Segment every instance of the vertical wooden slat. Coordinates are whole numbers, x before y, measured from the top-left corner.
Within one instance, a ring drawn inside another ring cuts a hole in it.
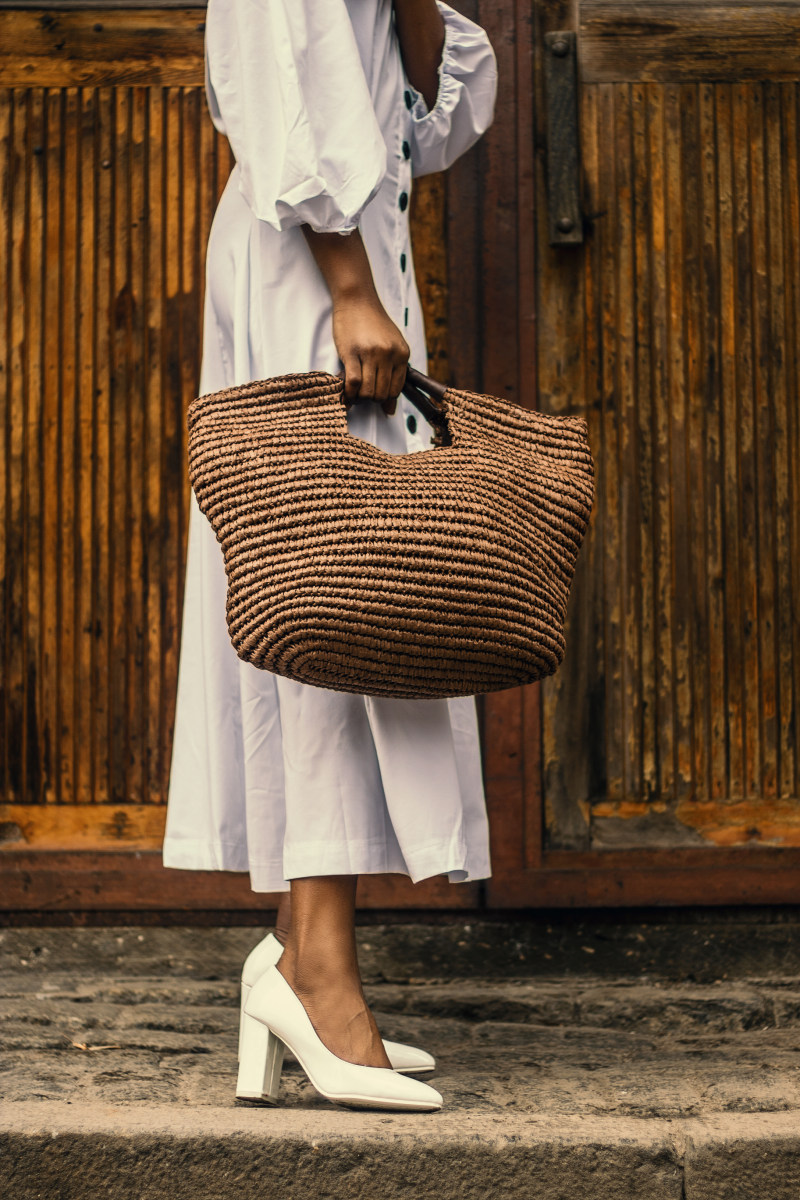
[[[650,301],[651,309],[650,339],[652,347],[651,370],[653,439],[659,450],[654,459],[654,516],[652,553],[655,610],[653,614],[657,755],[657,795],[672,795],[675,767],[675,729],[672,606],[672,542],[669,440],[670,405],[668,363],[669,299],[668,288],[667,205],[669,201],[665,176],[666,144],[664,88],[650,85],[645,89],[648,119],[648,161],[651,255]]]
[[[691,85],[668,85],[664,97],[665,164],[666,240],[665,250],[667,317],[666,410],[664,422],[669,444],[670,546],[672,561],[662,565],[669,580],[664,615],[669,622],[672,646],[673,759],[674,769],[672,796],[679,802],[692,794],[692,736],[691,647],[690,642],[692,597],[688,588],[675,586],[675,579],[690,579],[690,548],[692,537],[696,536],[694,507],[689,494],[687,458],[687,419],[685,299],[685,222],[689,219],[685,207],[684,173],[695,166],[684,162],[686,149],[683,137],[683,117],[695,91]]]
[[[26,632],[24,640],[25,710],[26,802],[39,803],[43,801],[41,746],[40,740],[42,705],[40,664],[42,648],[42,408],[42,355],[44,339],[43,308],[44,156],[44,91],[34,87],[30,92],[25,167],[28,178],[28,204],[29,224],[26,234],[27,249],[24,282],[28,304],[24,340],[24,372],[25,422],[24,437],[25,541],[26,575],[24,594]]]
[[[8,365],[9,406],[7,456],[8,480],[6,507],[8,535],[7,552],[7,608],[8,634],[6,663],[7,701],[9,708],[7,735],[13,752],[10,756],[9,795],[11,799],[27,800],[28,728],[26,719],[27,695],[25,676],[25,650],[28,632],[26,616],[27,569],[25,452],[26,446],[25,335],[29,302],[27,287],[29,179],[27,169],[29,147],[30,93],[22,92],[11,95],[11,212],[9,249],[10,267],[9,289],[10,305]]]
[[[704,546],[696,548],[696,553],[703,555],[707,582],[704,629],[697,631],[696,646],[706,646],[706,669],[708,681],[707,713],[704,724],[709,743],[707,755],[709,763],[708,799],[719,800],[728,795],[728,771],[726,705],[726,637],[725,604],[726,570],[724,554],[723,495],[724,490],[722,377],[724,351],[722,339],[718,168],[717,164],[715,88],[710,84],[702,84],[699,89],[698,136],[701,149],[698,214],[701,241],[700,298],[702,309],[700,336],[702,348],[702,369],[692,389],[692,406],[696,414],[695,429],[704,428],[705,454],[697,469],[704,477],[706,499],[703,509],[705,533]],[[703,567],[697,563],[694,575],[695,587],[700,587]]]
[[[147,737],[148,768],[144,777],[150,780],[158,778],[161,766],[162,646],[162,588],[164,548],[164,530],[162,522],[161,460],[164,392],[163,375],[163,355],[165,340],[164,268],[166,231],[164,219],[165,141],[165,110],[163,89],[151,89],[148,94],[146,129],[147,148],[145,186],[147,259],[145,265],[146,289],[145,398],[144,452],[143,461],[145,536],[147,548],[146,563],[147,665],[146,669]]]
[[[59,765],[60,723],[60,655],[59,651],[60,591],[59,571],[62,540],[60,431],[61,407],[60,348],[63,344],[65,298],[63,292],[62,257],[63,235],[63,197],[64,97],[60,89],[49,89],[45,94],[46,120],[43,142],[45,181],[44,328],[42,348],[43,376],[42,461],[42,644],[39,668],[41,687],[41,738],[45,801],[59,801],[62,797]]]
[[[61,262],[63,279],[62,294],[61,333],[57,348],[60,364],[60,459],[62,474],[60,513],[62,528],[57,566],[59,586],[59,726],[58,730],[60,795],[63,803],[75,802],[79,795],[76,757],[78,749],[76,654],[78,640],[76,545],[79,528],[78,522],[77,459],[78,431],[79,328],[78,313],[81,301],[79,260],[80,220],[81,96],[76,88],[66,88],[64,92],[63,205]]]
[[[705,277],[703,186],[706,172],[702,88],[691,83],[680,88],[683,155],[686,167],[683,173],[682,209],[684,216],[682,279],[685,320],[684,353],[686,434],[686,489],[683,500],[689,526],[684,547],[687,557],[688,673],[691,689],[691,721],[683,736],[686,757],[682,778],[692,780],[689,797],[710,796],[711,710],[709,700],[710,675],[714,668],[710,639],[708,562],[710,554],[707,484],[709,431],[706,416],[712,395],[707,390],[709,351],[704,315],[709,303],[710,280]]]
[[[733,173],[735,228],[736,312],[737,316],[736,395],[738,403],[738,467],[740,538],[740,553],[743,581],[741,613],[736,616],[742,622],[743,644],[743,670],[744,796],[751,797],[758,795],[760,767],[758,564],[758,534],[755,411],[755,372],[753,334],[754,319],[753,306],[754,286],[753,237],[752,157],[749,129],[757,85],[744,84],[733,87],[733,117],[737,136]]]
[[[75,603],[75,711],[76,801],[89,804],[95,797],[93,768],[98,738],[94,707],[85,703],[85,697],[92,696],[96,680],[94,665],[95,628],[94,623],[94,473],[93,464],[96,451],[94,414],[95,376],[94,348],[97,316],[96,221],[96,96],[93,89],[80,89],[80,146],[78,198],[80,228],[79,238],[77,298],[78,368],[74,400],[76,414],[77,438],[75,466],[77,494],[76,506]]]
[[[165,90],[165,137],[172,154],[173,168],[165,173],[163,221],[165,247],[163,327],[167,335],[162,344],[161,472],[162,505],[160,525],[162,544],[160,592],[161,596],[160,645],[161,650],[160,681],[163,698],[165,655],[174,653],[182,598],[177,586],[182,569],[182,547],[179,541],[183,524],[180,504],[172,502],[172,496],[166,494],[166,479],[178,479],[181,466],[182,417],[184,330],[181,289],[183,258],[180,248],[184,230],[184,216],[181,200],[185,165],[183,150],[184,119],[181,88],[170,88]],[[165,748],[167,739],[166,710],[162,700],[160,704],[160,745]]]
[[[800,88],[797,84],[784,84],[780,87],[782,147],[785,164],[785,190],[782,197],[780,229],[776,225],[773,237],[782,239],[785,266],[783,295],[774,294],[773,302],[785,318],[783,326],[787,340],[780,379],[786,388],[785,407],[776,422],[775,466],[776,474],[776,540],[779,547],[796,547],[800,542],[800,423],[798,417],[800,394],[800,241]],[[786,551],[782,554],[778,574],[780,591],[777,618],[780,725],[779,729],[780,793],[785,796],[799,795],[800,791],[800,771],[798,767],[798,749],[800,693],[797,682],[797,664],[800,653],[800,554]]]
[[[127,227],[125,294],[125,340],[128,375],[127,379],[129,444],[127,451],[130,477],[128,499],[130,612],[128,616],[128,669],[126,707],[128,727],[128,796],[147,799],[161,788],[160,780],[151,778],[148,752],[151,698],[149,694],[146,626],[147,542],[145,515],[146,481],[146,441],[145,434],[147,395],[145,387],[146,227],[146,88],[136,87],[127,91],[126,160],[125,186],[127,195],[125,218]]]
[[[141,708],[134,698],[140,681],[135,645],[138,610],[138,585],[132,569],[130,513],[135,504],[136,481],[131,465],[141,446],[134,438],[130,392],[131,347],[130,336],[130,102],[128,89],[120,87],[111,91],[107,133],[108,155],[101,162],[101,178],[109,189],[107,215],[111,247],[106,323],[110,353],[109,402],[105,414],[98,410],[97,419],[106,423],[101,435],[107,444],[110,467],[107,496],[110,541],[109,546],[110,572],[106,639],[109,675],[107,684],[109,712],[107,752],[110,761],[107,788],[97,796],[120,803],[139,793],[140,781],[135,729]]]
[[[777,747],[776,576],[775,407],[785,403],[785,392],[780,392],[780,376],[775,377],[775,356],[782,357],[786,338],[771,301],[773,285],[780,287],[784,270],[780,257],[775,256],[771,238],[774,213],[770,192],[779,198],[783,189],[780,152],[776,144],[775,111],[768,112],[768,87],[756,83],[751,90],[749,126],[752,211],[754,380],[754,404],[755,468],[757,484],[757,553],[756,584],[758,596],[758,674],[759,768],[754,795],[764,802],[777,797]]]
[[[653,350],[650,333],[651,256],[650,252],[651,200],[649,184],[648,125],[647,91],[645,85],[634,83],[631,87],[633,174],[634,201],[633,210],[633,242],[635,269],[635,296],[634,313],[635,331],[636,427],[637,461],[636,473],[639,513],[637,559],[639,570],[639,628],[640,660],[639,701],[641,712],[641,789],[638,794],[643,797],[658,795],[657,767],[658,759],[658,708],[656,696],[656,651],[655,600],[652,545],[655,523],[655,493],[656,471],[652,408]]]
[[[619,235],[619,215],[615,204],[603,217],[603,232],[609,234],[599,239],[597,266],[600,376],[601,382],[602,432],[597,454],[603,468],[598,488],[602,497],[601,523],[603,548],[602,607],[605,622],[604,643],[604,672],[607,712],[617,714],[624,712],[623,593],[624,548],[620,540],[621,524],[619,484],[619,405],[617,345],[618,295],[616,240]],[[606,785],[608,799],[623,799],[624,788],[622,731],[609,724],[605,741]],[[615,89],[610,85],[600,85],[597,90],[597,136],[599,146],[613,146],[615,142]],[[600,155],[597,165],[598,193],[611,199],[617,196],[616,154],[606,153]]]
[[[641,602],[642,568],[640,552],[641,510],[637,483],[638,469],[636,339],[635,209],[632,96],[631,87],[617,89],[615,97],[614,152],[616,178],[616,224],[613,235],[617,248],[615,268],[616,294],[614,321],[617,336],[616,375],[615,387],[618,412],[618,463],[620,502],[620,590],[621,602],[620,625],[622,702],[619,727],[622,799],[642,794],[641,684]]]
[[[125,457],[121,458],[114,439],[115,401],[113,311],[114,274],[118,257],[114,229],[115,171],[114,118],[115,88],[98,88],[95,93],[96,115],[95,153],[92,162],[92,180],[95,190],[95,275],[94,384],[91,395],[80,395],[80,404],[92,423],[92,454],[94,458],[94,479],[89,534],[92,546],[91,638],[92,642],[92,692],[95,696],[95,720],[92,729],[92,800],[120,799],[125,793],[125,717],[120,685],[128,665],[124,636],[120,644],[114,618],[114,582],[125,569],[127,531],[118,493],[125,485]]]
[[[726,699],[727,795],[742,797],[744,793],[744,751],[743,674],[744,656],[740,615],[742,611],[740,554],[741,538],[739,510],[737,371],[738,332],[737,327],[737,308],[738,278],[734,256],[736,212],[734,206],[733,177],[736,157],[742,157],[735,137],[732,86],[722,84],[717,89],[716,118],[716,136],[718,151],[720,326],[721,330],[721,413],[723,480],[722,492],[724,557],[723,561]]]
[[[2,368],[0,379],[0,499],[3,511],[0,515],[0,598],[4,615],[3,634],[0,644],[0,777],[4,796],[12,793],[10,723],[9,658],[11,601],[10,578],[11,567],[10,540],[10,505],[9,501],[11,434],[11,280],[12,258],[11,250],[12,174],[12,94],[9,88],[0,88],[0,361]]]

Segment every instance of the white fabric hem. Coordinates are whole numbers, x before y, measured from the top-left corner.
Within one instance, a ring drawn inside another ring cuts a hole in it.
[[[197,839],[165,837],[162,848],[162,860],[164,867],[197,871],[212,870],[247,872],[250,866],[248,862],[246,846],[240,843],[227,843]]]
[[[290,889],[290,880],[285,877],[286,864],[277,859],[264,862],[246,862],[246,850],[237,845],[191,839],[166,838],[163,847],[163,864],[166,868],[198,871],[219,870],[242,874],[249,873],[251,890],[256,893],[282,892]],[[415,860],[415,871],[409,870],[405,863],[389,862],[389,856],[377,865],[374,857],[367,857],[358,863],[348,846],[350,866],[327,863],[324,870],[309,869],[307,863],[299,870],[292,873],[292,877],[319,876],[325,874],[356,874],[360,875],[391,874],[406,875],[415,884],[436,876],[447,875],[451,884],[474,882],[491,877],[489,860],[474,865],[469,864],[462,846],[456,852],[451,842],[426,848],[426,853]]]

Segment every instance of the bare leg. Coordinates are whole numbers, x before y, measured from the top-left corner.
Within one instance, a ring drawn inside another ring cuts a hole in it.
[[[291,925],[278,968],[303,1004],[317,1033],[329,1050],[346,1061],[374,1067],[390,1067],[376,1024],[364,998],[358,965],[355,938],[355,913],[356,875],[298,879],[291,881]]]
[[[291,924],[291,892],[288,891],[281,894],[276,917],[275,936],[282,946],[285,946],[289,935]]]

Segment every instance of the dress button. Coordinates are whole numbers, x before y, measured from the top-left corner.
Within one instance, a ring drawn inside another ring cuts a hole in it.
[[[406,420],[407,428],[411,434],[416,433],[417,427],[417,420],[413,414],[408,414]]]
[[[400,263],[401,271],[405,273],[407,260],[405,253],[402,253],[400,257]]]
[[[408,205],[408,194],[405,192],[401,192],[399,199],[399,206],[401,211],[405,211]]]
[[[404,95],[405,102],[407,109],[411,109],[413,104],[413,100],[411,92],[409,90],[405,90]]]
[[[408,141],[404,140],[402,144],[402,150],[404,158],[407,160],[410,158],[410,146]]]
[[[404,315],[404,324],[407,328],[408,324],[408,318],[409,312],[408,308],[405,308]]]

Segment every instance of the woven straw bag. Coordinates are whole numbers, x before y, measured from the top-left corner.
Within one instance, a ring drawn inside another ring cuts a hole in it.
[[[188,413],[190,479],[199,503],[221,543],[228,580],[227,623],[239,657],[278,675],[337,691],[398,697],[451,697],[484,693],[530,682],[553,673],[563,659],[565,611],[576,559],[589,519],[593,493],[593,465],[582,418],[548,416],[490,396],[442,387],[410,370],[405,392],[440,429],[432,449],[403,455],[390,454],[348,433],[341,379],[325,373],[299,374],[255,382],[193,400]],[[419,393],[422,385],[438,402]]]

